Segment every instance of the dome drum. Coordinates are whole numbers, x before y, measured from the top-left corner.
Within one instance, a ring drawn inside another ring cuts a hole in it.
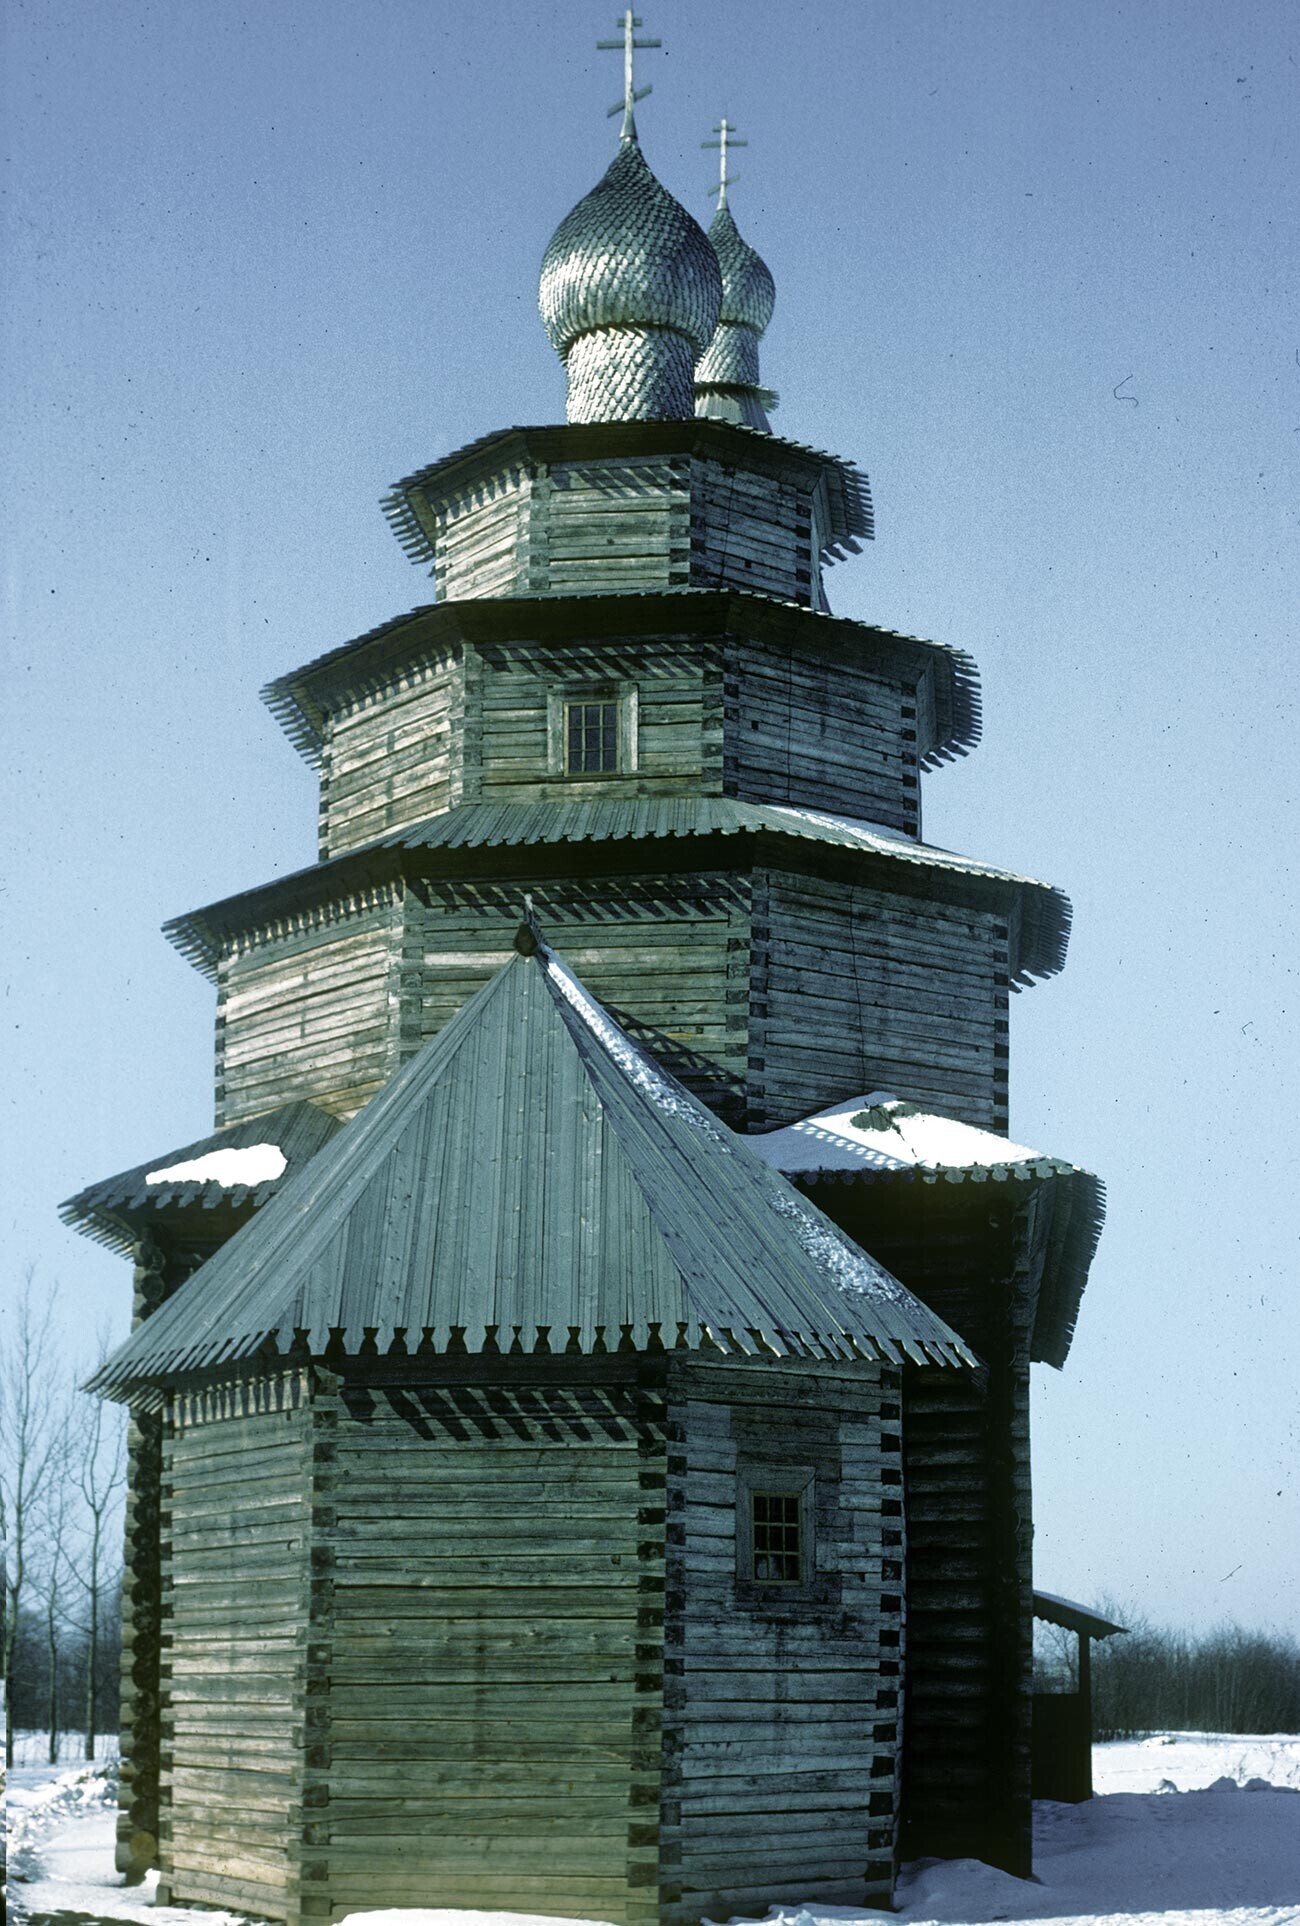
[[[751,327],[723,320],[719,325],[711,342],[696,367],[695,380],[698,385],[747,386],[756,387],[760,384],[758,339]]]
[[[608,327],[579,336],[565,357],[568,386],[566,413],[570,423],[611,421],[684,419],[694,413],[695,348],[685,335],[667,328],[622,326]]]

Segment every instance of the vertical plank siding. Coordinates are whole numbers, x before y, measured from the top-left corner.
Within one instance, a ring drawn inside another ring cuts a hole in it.
[[[282,1919],[296,1918],[304,1651],[308,1593],[310,1515],[306,1474],[309,1421],[299,1384],[287,1380],[228,1388],[180,1401],[163,1443],[163,1747],[161,1781],[160,1898],[234,1905]]]
[[[669,1555],[665,1625],[665,1769],[661,1841],[663,1919],[676,1923],[760,1911],[784,1901],[857,1905],[890,1898],[898,1811],[897,1754],[902,1632],[903,1529],[897,1373],[887,1369],[837,1373],[821,1368],[717,1368],[697,1359],[679,1359],[671,1375],[668,1474]],[[812,1595],[789,1601],[758,1596],[737,1567],[737,1467],[814,1472]]]
[[[663,1599],[663,1399],[635,1390],[485,1384],[344,1392],[332,1490],[322,1494],[321,1543],[328,1542],[332,1585],[327,1718],[318,1735],[329,1756],[328,1792],[314,1807],[313,1871],[304,1884],[305,1912],[432,1904],[589,1916],[644,1926],[654,1917],[659,1675],[651,1652]]]
[[[1009,994],[1007,924],[989,912],[773,870],[766,875],[761,906],[756,899],[750,1041],[751,1100],[755,1124],[786,1124],[842,1098],[881,1090],[984,1128],[1005,1129],[1007,1101],[1007,1006]]]

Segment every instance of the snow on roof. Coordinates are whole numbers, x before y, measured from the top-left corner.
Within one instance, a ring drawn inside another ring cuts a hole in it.
[[[228,1147],[214,1150],[194,1159],[147,1172],[145,1182],[150,1185],[191,1183],[214,1183],[224,1188],[251,1187],[280,1179],[287,1166],[287,1159],[279,1146],[271,1143],[260,1143],[241,1147]]]
[[[1038,1152],[996,1134],[921,1109],[885,1093],[875,1092],[839,1103],[783,1129],[748,1138],[751,1147],[764,1161],[784,1174],[827,1171],[989,1168],[1051,1162]]]

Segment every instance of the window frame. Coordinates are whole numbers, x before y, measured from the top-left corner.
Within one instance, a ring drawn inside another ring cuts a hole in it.
[[[812,1595],[817,1576],[814,1522],[815,1470],[808,1465],[796,1466],[749,1462],[736,1467],[736,1572],[737,1596],[742,1602],[767,1605],[804,1600]],[[798,1579],[769,1579],[756,1577],[754,1567],[753,1501],[757,1494],[797,1498],[800,1572]]]
[[[557,684],[548,690],[548,774],[567,783],[606,783],[635,775],[638,767],[638,685],[630,682],[575,682]],[[568,766],[568,713],[571,704],[616,704],[616,766],[613,770],[593,771],[570,770]]]

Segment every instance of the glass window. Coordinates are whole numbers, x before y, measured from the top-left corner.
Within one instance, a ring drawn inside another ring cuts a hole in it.
[[[573,701],[565,704],[565,770],[567,774],[576,775],[616,772],[619,766],[618,746],[619,718],[617,701]]]
[[[803,1556],[800,1494],[796,1492],[774,1492],[752,1489],[750,1493],[752,1578],[759,1583],[799,1584],[803,1577]]]

